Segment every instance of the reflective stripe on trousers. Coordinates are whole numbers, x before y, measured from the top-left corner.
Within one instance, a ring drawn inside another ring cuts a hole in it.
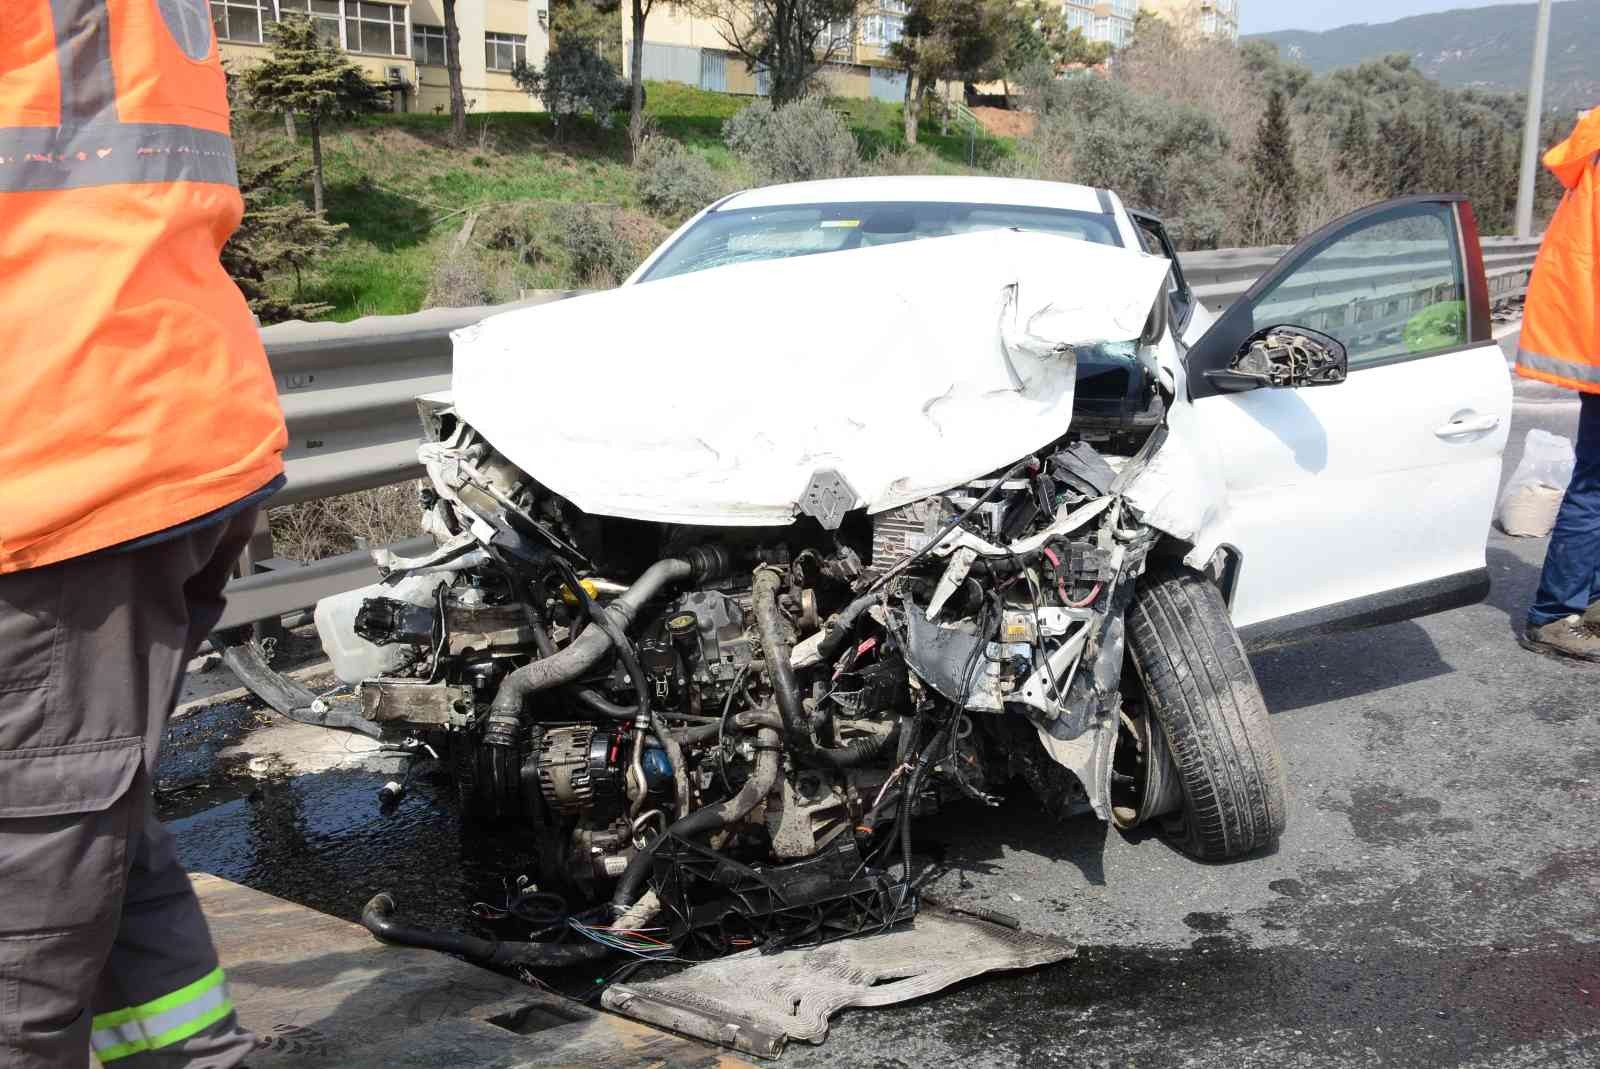
[[[143,1004],[95,1016],[92,1025],[91,1045],[100,1062],[109,1062],[144,1051],[160,1049],[188,1038],[227,1016],[234,1008],[228,993],[223,970],[219,966],[200,979],[170,994]]]

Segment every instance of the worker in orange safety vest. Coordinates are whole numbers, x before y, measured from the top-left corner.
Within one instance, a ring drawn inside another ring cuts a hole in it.
[[[1541,244],[1528,289],[1515,370],[1519,375],[1579,391],[1580,407],[1575,470],[1561,506],[1544,563],[1539,588],[1529,612],[1523,645],[1541,652],[1600,662],[1600,107],[1584,115],[1569,138],[1546,153],[1543,162],[1566,190]]]
[[[219,252],[242,218],[223,75],[206,0],[3,0],[0,37],[0,1065],[20,1069],[86,1065],[91,1048],[106,1066],[234,1066],[253,1048],[253,1037],[239,1027],[209,931],[169,835],[152,813],[151,788],[162,734],[187,662],[222,614],[222,589],[262,502],[281,485],[286,434],[272,379],[248,305],[219,263]]]

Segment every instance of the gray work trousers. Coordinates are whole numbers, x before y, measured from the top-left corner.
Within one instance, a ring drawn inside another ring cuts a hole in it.
[[[92,1048],[108,1067],[233,1067],[243,1060],[255,1042],[237,1023],[205,920],[167,832],[152,812],[152,788],[160,744],[188,660],[221,616],[225,581],[254,524],[252,511],[142,548],[92,555],[0,577],[0,1064],[9,1069],[81,1069]]]

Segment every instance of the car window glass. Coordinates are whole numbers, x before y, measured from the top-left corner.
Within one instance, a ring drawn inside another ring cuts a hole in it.
[[[1347,345],[1350,367],[1431,352],[1463,344],[1467,339],[1465,285],[1452,207],[1438,203],[1410,206],[1344,233],[1295,268],[1253,302],[1253,326],[1297,325],[1323,331]]]
[[[639,280],[648,281],[730,264],[831,252],[991,229],[1018,228],[1051,232],[1101,244],[1120,245],[1113,217],[1100,213],[1029,207],[938,202],[859,202],[717,211],[706,215],[668,248]]]

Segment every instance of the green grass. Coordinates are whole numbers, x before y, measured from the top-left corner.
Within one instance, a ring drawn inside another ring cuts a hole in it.
[[[492,113],[470,115],[468,143],[452,147],[447,116],[421,114],[383,114],[360,117],[323,132],[328,217],[350,228],[340,248],[307,274],[304,298],[331,304],[326,319],[347,320],[371,314],[398,314],[419,310],[428,294],[434,270],[475,208],[487,222],[526,208],[539,218],[530,225],[540,233],[549,231],[558,204],[604,204],[635,212],[640,208],[634,173],[626,163],[626,118],[620,114],[607,129],[587,122],[558,141],[549,115],[541,113]],[[733,189],[749,183],[748,172],[721,142],[722,124],[753,99],[672,83],[647,82],[646,112],[654,136],[672,138],[703,157]],[[495,274],[497,299],[510,299],[522,288],[557,288],[581,284],[542,240],[536,256],[486,248],[483,229],[473,233],[474,251]],[[975,140],[977,168],[968,165],[968,139],[964,134],[938,135],[936,122],[924,122],[915,167],[941,173],[962,173],[990,166],[1012,154],[1014,142],[983,135]],[[878,100],[832,100],[829,104],[845,118],[868,160],[904,149],[901,106]]]

